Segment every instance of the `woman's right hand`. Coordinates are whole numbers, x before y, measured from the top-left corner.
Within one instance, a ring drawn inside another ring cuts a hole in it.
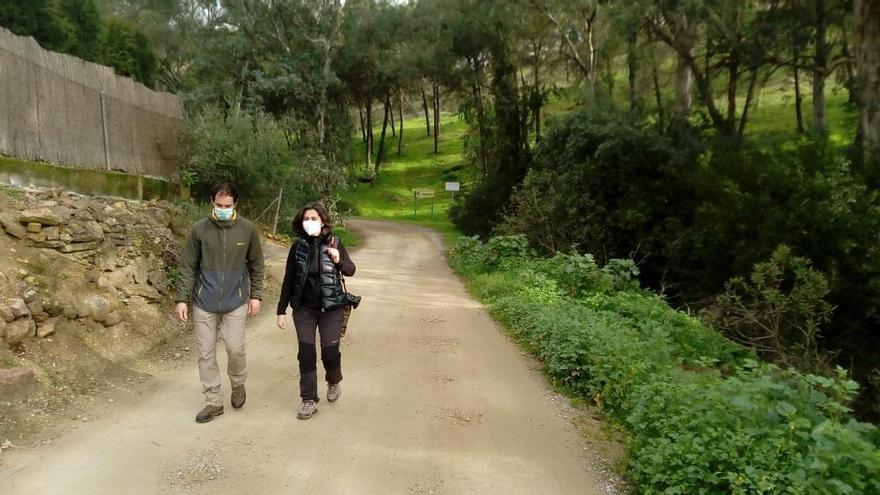
[[[276,321],[276,325],[281,329],[286,329],[286,324],[287,322],[286,315],[277,315]]]

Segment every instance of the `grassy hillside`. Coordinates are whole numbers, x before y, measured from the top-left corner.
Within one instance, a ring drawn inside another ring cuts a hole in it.
[[[391,137],[390,127],[386,137],[386,162],[382,164],[375,186],[368,183],[356,183],[353,188],[343,193],[343,200],[351,206],[356,216],[411,222],[430,227],[442,233],[448,240],[458,235],[446,214],[453,201],[453,194],[445,191],[445,182],[461,182],[463,190],[473,178],[463,165],[464,134],[467,125],[455,115],[443,114],[441,120],[441,137],[438,155],[433,153],[433,138],[427,135],[423,118],[413,117],[405,121],[403,146],[400,155],[397,154],[397,139]],[[364,144],[359,134],[355,137],[352,153],[355,163],[354,168],[362,175],[369,175],[364,158]],[[432,189],[436,196],[432,199],[419,199],[417,209],[412,194],[417,189]],[[378,150],[381,128],[376,128],[374,132],[375,146]],[[433,202],[433,214],[430,210]]]

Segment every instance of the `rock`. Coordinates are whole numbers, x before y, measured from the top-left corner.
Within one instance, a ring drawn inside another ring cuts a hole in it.
[[[41,243],[41,247],[49,248],[52,249],[56,249],[61,248],[66,245],[66,243],[62,241],[58,240],[45,240],[47,241]]]
[[[102,322],[107,318],[111,310],[111,303],[101,295],[93,294],[85,298],[84,305],[78,312],[80,316],[89,316],[95,321]]]
[[[50,241],[56,241],[60,239],[60,231],[59,227],[55,226],[50,227],[42,228],[42,232],[46,235],[46,239]]]
[[[46,236],[43,232],[40,232],[36,233],[29,233],[27,237],[36,243],[42,243],[46,241]]]
[[[5,322],[12,322],[15,318],[11,308],[4,305],[0,305],[0,320],[3,320]]]
[[[82,242],[84,243],[67,244],[61,247],[60,251],[64,253],[72,253],[82,251],[91,250],[95,250],[99,245],[95,242]]]
[[[106,218],[103,221],[104,224],[112,228],[113,227],[117,226],[118,222],[117,221],[114,217],[111,216]]]
[[[27,338],[35,335],[36,331],[36,326],[34,321],[28,318],[22,318],[7,324],[6,331],[6,340],[9,345],[13,345],[21,342]]]
[[[59,301],[55,300],[47,300],[42,303],[43,309],[47,312],[50,317],[56,317],[62,315],[64,311],[64,307]]]
[[[123,320],[121,311],[116,310],[109,313],[103,323],[106,326],[112,326],[118,324]]]
[[[45,338],[52,335],[56,332],[56,325],[58,321],[58,317],[54,318],[50,318],[37,325],[37,336],[41,338]]]
[[[32,222],[27,224],[27,231],[30,233],[40,233],[42,229],[42,225],[39,223],[37,223]]]
[[[157,288],[165,288],[168,284],[168,278],[166,272],[163,270],[154,270],[149,273],[149,278],[148,280],[151,285]]]
[[[1,319],[0,320],[0,343],[5,343],[6,337],[6,330],[7,324],[5,320]]]
[[[45,314],[41,301],[34,299],[26,304],[29,311],[32,316],[37,315],[41,315]]]
[[[120,288],[127,296],[139,296],[151,301],[156,302],[160,301],[162,298],[161,294],[154,288],[148,285],[127,285]]]
[[[24,398],[32,391],[36,384],[34,369],[22,367],[15,367],[17,368],[0,369],[0,396],[5,399],[20,398]]]
[[[99,277],[97,283],[100,288],[108,288],[119,289],[131,283],[132,279],[127,270],[110,270],[102,273]]]
[[[24,210],[19,215],[17,220],[21,223],[37,223],[45,225],[62,225],[66,220],[48,208],[36,208],[34,209]]]
[[[100,223],[93,221],[88,221],[81,224],[74,224],[72,227],[72,240],[76,243],[84,243],[100,241],[104,239],[105,235],[103,228]]]
[[[95,264],[98,269],[104,271],[110,271],[116,268],[119,258],[118,249],[109,248],[105,247],[96,255]]]
[[[69,254],[76,259],[81,260],[95,256],[97,254],[97,250],[85,250]]]
[[[14,319],[28,317],[30,314],[28,307],[24,299],[19,298],[16,298],[8,300],[8,306],[11,312]]]
[[[35,299],[37,295],[37,292],[35,288],[27,286],[22,286],[22,292],[23,300],[27,303],[29,303]],[[36,282],[31,275],[24,280],[29,284],[33,284]]]
[[[147,284],[149,277],[147,263],[142,256],[134,260],[132,264],[134,268],[133,275],[134,282],[138,284]]]
[[[78,315],[77,309],[74,305],[70,304],[64,304],[62,315],[66,318],[70,320],[75,319]]]
[[[0,223],[8,234],[19,239],[25,239],[27,235],[27,229],[18,222],[14,215],[5,212],[0,214]]]

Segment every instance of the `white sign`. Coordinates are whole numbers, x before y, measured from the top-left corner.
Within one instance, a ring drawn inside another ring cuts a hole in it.
[[[445,185],[445,190],[448,191],[460,191],[460,183],[458,182],[446,182]]]
[[[433,198],[434,196],[434,191],[430,189],[419,189],[415,190],[415,196],[418,198]]]

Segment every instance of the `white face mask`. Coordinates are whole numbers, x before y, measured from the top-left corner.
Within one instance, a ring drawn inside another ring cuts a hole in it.
[[[321,231],[322,226],[320,221],[312,220],[303,220],[303,227],[306,233],[311,236],[317,236]]]

